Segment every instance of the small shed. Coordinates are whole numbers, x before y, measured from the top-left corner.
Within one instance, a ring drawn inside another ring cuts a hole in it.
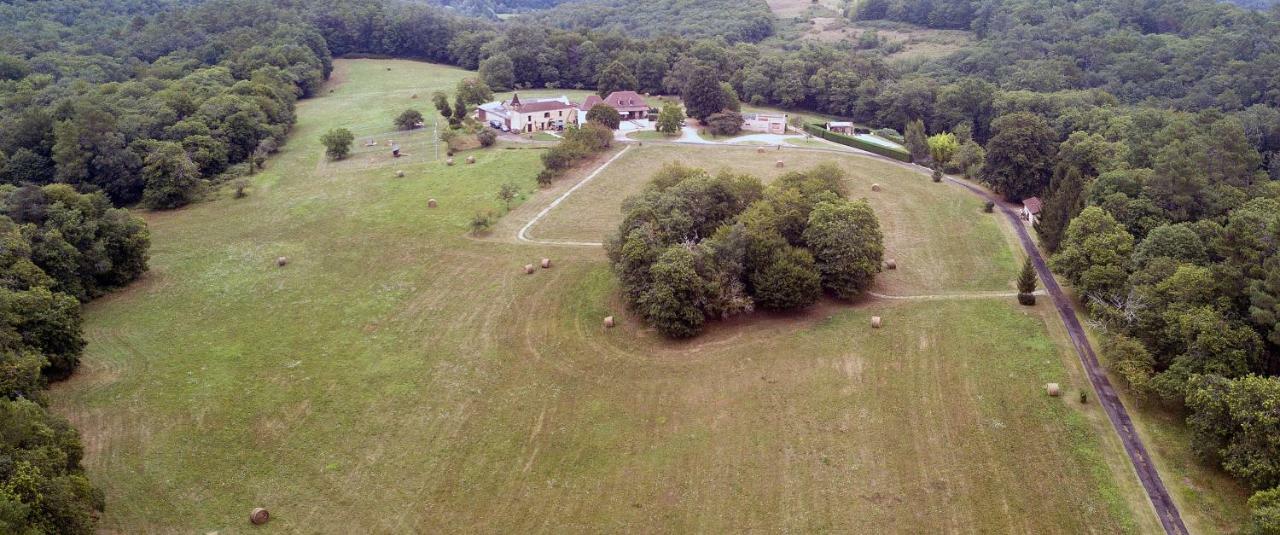
[[[854,135],[854,127],[852,122],[835,121],[827,123],[827,129],[832,132],[848,135]]]
[[[1042,201],[1037,197],[1031,197],[1023,200],[1023,208],[1021,214],[1022,219],[1032,225],[1033,225],[1038,221],[1038,217],[1042,209]]]

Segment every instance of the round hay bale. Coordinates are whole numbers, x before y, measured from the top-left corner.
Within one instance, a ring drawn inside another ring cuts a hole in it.
[[[455,161],[453,157],[452,159],[451,157],[446,160],[446,164],[449,166],[451,166],[455,165]]]
[[[1061,389],[1059,383],[1046,383],[1046,391],[1049,396],[1054,397],[1059,397],[1061,394]]]
[[[277,258],[276,263],[278,267],[283,267],[287,265],[288,263],[288,258],[284,256],[281,256]]]
[[[881,328],[882,324],[882,318],[879,316],[873,316],[870,323],[872,328],[877,329]]]
[[[396,172],[396,176],[399,177],[404,177],[405,175],[404,171],[400,170],[397,170]]]
[[[534,272],[534,266],[531,264],[527,264],[524,266],[524,270],[526,274],[533,274]]]
[[[428,208],[436,208],[438,204],[436,199],[432,198],[427,200],[427,204]]]
[[[874,192],[878,192],[881,191],[881,186],[877,183],[876,183],[871,186],[871,190]]]
[[[758,147],[756,152],[762,154],[766,152],[764,147]]]
[[[784,162],[780,160],[775,162],[775,167],[778,168],[783,168],[785,164],[784,163]]]
[[[477,159],[473,156],[468,156],[465,160],[467,164],[475,164]]]
[[[415,94],[412,94],[411,99],[418,99],[419,97],[417,93],[413,93]]]
[[[250,522],[255,525],[262,525],[267,523],[270,519],[270,515],[267,509],[259,507],[253,509],[250,514],[249,517]]]
[[[613,316],[608,316],[603,320],[603,324],[605,328],[613,328],[615,325],[615,321]]]
[[[551,266],[551,260],[548,258],[542,258],[541,261],[541,267],[544,269],[549,269]]]
[[[894,259],[889,259],[885,261],[885,267],[890,270],[893,270],[897,268],[896,260]]]

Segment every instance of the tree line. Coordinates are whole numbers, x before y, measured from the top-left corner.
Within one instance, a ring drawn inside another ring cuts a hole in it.
[[[85,343],[81,330],[80,304],[133,281],[147,269],[149,234],[142,220],[122,209],[114,208],[103,193],[81,194],[65,183],[40,186],[0,185],[0,531],[8,533],[91,533],[104,502],[102,493],[88,481],[81,466],[82,447],[77,433],[66,420],[47,411],[44,390],[48,381],[66,377],[75,370]]]

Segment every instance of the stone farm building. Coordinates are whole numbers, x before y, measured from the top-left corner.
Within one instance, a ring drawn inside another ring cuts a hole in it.
[[[585,112],[600,104],[605,104],[615,109],[623,120],[647,119],[649,115],[649,106],[643,97],[634,91],[615,91],[603,99],[595,95],[588,96],[584,102],[581,109]]]
[[[774,134],[786,134],[788,115],[779,113],[748,113],[743,115],[744,122],[741,128],[746,131],[767,133]]]
[[[826,124],[829,131],[846,135],[854,135],[854,126],[852,122],[830,122]]]
[[[492,102],[480,105],[476,113],[476,118],[485,123],[497,126],[503,126],[512,132],[532,132],[546,130],[559,130],[569,126],[578,124],[578,106],[564,96],[552,99],[539,99],[522,101],[517,92],[510,101]]]

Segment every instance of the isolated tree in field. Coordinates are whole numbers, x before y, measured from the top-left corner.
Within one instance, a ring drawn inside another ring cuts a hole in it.
[[[589,110],[586,117],[587,121],[607,127],[611,130],[615,130],[619,127],[621,120],[620,114],[611,106],[602,103],[594,106]]]
[[[1041,116],[1025,112],[1018,112],[998,117],[992,124],[993,135],[986,149],[986,157],[982,173],[985,181],[998,193],[1010,200],[1020,200],[1040,194],[1048,184],[1053,170],[1057,148],[1057,134]]]
[[[814,257],[823,288],[837,297],[843,299],[853,299],[869,288],[876,274],[880,272],[883,258],[883,238],[875,214],[865,201],[849,201],[841,200],[819,202],[811,212],[803,237]]]
[[[325,147],[327,157],[333,160],[340,160],[345,158],[350,152],[351,146],[354,140],[353,134],[348,130],[344,128],[339,128],[330,130],[320,138],[321,142]]]
[[[927,143],[930,157],[936,168],[940,168],[948,162],[949,162],[959,148],[960,144],[955,134],[944,132],[927,138]]]
[[[423,122],[423,116],[419,111],[412,109],[407,109],[397,116],[394,121],[395,127],[400,130],[411,130],[417,128],[419,123]]]
[[[1070,223],[1060,249],[1052,259],[1053,270],[1065,276],[1083,295],[1104,298],[1122,295],[1128,276],[1128,267],[1134,239],[1110,214],[1098,207],[1088,207]]]
[[[501,52],[491,56],[480,63],[479,70],[480,77],[488,87],[495,91],[508,91],[513,88],[515,81],[515,70],[511,57]]]
[[[619,61],[613,61],[598,73],[596,77],[597,93],[603,98],[613,92],[623,90],[638,90],[639,84],[636,78],[632,72],[626,65]]]
[[[501,185],[497,193],[497,198],[504,203],[504,206],[509,212],[511,203],[519,194],[519,187],[513,183],[508,182]]]
[[[1035,293],[1038,279],[1030,257],[1025,260],[1017,282],[1018,294],[1018,301],[1022,304],[1028,306],[1034,305],[1036,301]]]
[[[144,165],[142,174],[145,185],[142,202],[148,207],[154,209],[170,209],[186,205],[193,199],[200,178],[198,168],[190,159],[183,147],[175,142],[158,142],[144,160]]]
[[[456,88],[456,93],[461,100],[466,104],[477,105],[489,102],[493,97],[492,91],[488,85],[482,80],[478,78],[470,77],[464,79],[459,82]]]
[[[906,145],[911,154],[913,160],[917,162],[925,162],[930,156],[930,149],[923,120],[916,119],[907,123],[904,133]]]
[[[742,114],[731,110],[725,110],[712,114],[705,119],[708,129],[713,135],[724,136],[731,136],[740,134],[744,120]]]
[[[672,103],[667,103],[663,105],[656,122],[656,130],[667,135],[673,135],[679,132],[684,121],[684,112],[678,104]]]
[[[695,73],[683,90],[681,95],[685,105],[688,116],[702,121],[711,115],[727,108],[725,94],[715,73],[708,70],[703,70]]]
[[[442,92],[435,92],[432,97],[433,104],[436,110],[446,119],[452,116],[453,112],[448,100],[447,95]]]

